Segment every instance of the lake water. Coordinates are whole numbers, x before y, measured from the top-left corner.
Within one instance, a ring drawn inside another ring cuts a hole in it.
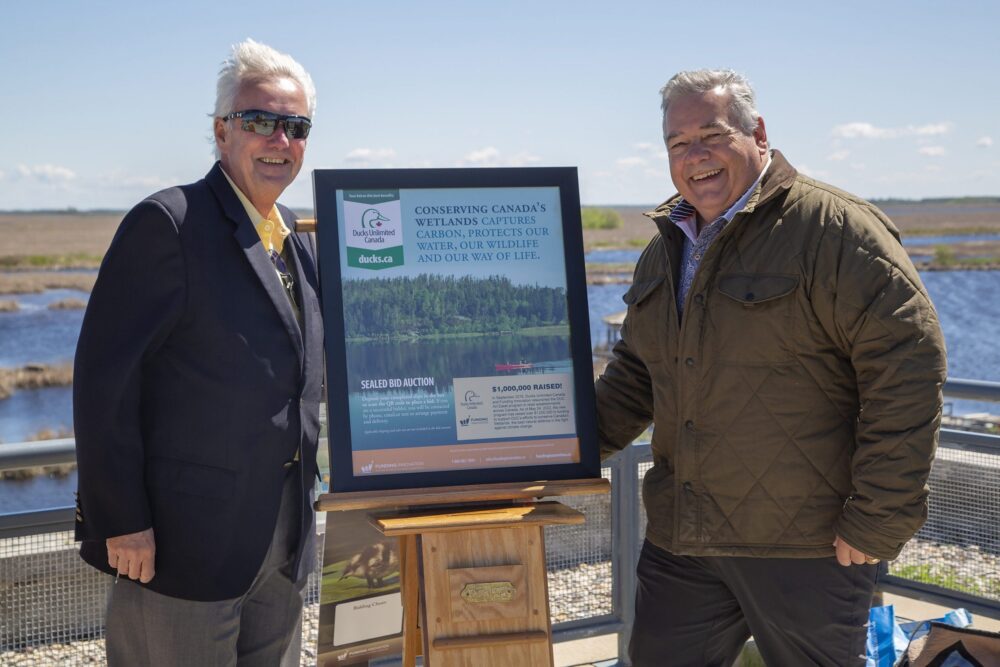
[[[948,348],[950,378],[1000,381],[1000,346],[996,342],[1000,328],[1000,271],[948,271],[921,273],[922,277],[938,309]],[[21,302],[23,310],[15,313],[0,313],[0,366],[18,366],[31,362],[52,362],[72,359],[83,311],[48,311],[45,305],[63,298],[82,298],[78,291],[55,290],[41,295],[6,295],[2,298]],[[0,402],[0,442],[17,442],[44,428],[70,427],[72,420],[71,392],[68,387],[19,392]],[[64,479],[37,478],[26,482],[0,481],[0,513],[71,505],[76,474]],[[600,318],[625,309],[621,297],[628,285],[588,285],[591,339],[595,342],[603,340],[605,328]],[[951,408],[956,414],[999,410],[996,404],[954,400]],[[608,262],[634,261],[639,251],[600,251],[600,261]],[[483,358],[491,363],[507,361],[514,351],[505,349],[507,342],[501,342]],[[632,259],[621,259],[615,253],[631,253]]]
[[[901,218],[916,214],[925,216],[930,215],[947,217],[951,215],[988,214],[996,216],[1000,215],[1000,205],[990,202],[986,202],[979,204],[962,204],[958,205],[945,203],[934,203],[925,201],[918,204],[886,204],[878,207],[891,219]]]
[[[72,429],[72,391],[70,387],[57,387],[37,390],[17,391],[10,397],[0,401],[0,448],[4,443],[19,442],[45,429],[68,431]]]
[[[62,310],[49,310],[49,304],[65,299],[87,300],[88,294],[79,291],[61,289],[35,294],[0,295],[0,300],[19,302],[20,310],[8,313],[0,313],[0,367],[15,367],[30,363],[58,363],[72,360],[84,312],[82,309]]]
[[[991,233],[987,234],[952,235],[932,236],[920,236],[904,237],[903,244],[906,247],[915,247],[954,244],[968,242],[991,241],[996,241],[1000,240],[1000,233]]]

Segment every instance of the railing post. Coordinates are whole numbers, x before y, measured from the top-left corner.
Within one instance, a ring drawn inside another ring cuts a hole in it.
[[[635,551],[638,540],[638,500],[636,448],[630,444],[612,459],[612,535],[613,541],[612,562],[615,614],[622,619],[622,629],[618,634],[618,665],[629,666],[627,648],[634,616],[635,572]]]

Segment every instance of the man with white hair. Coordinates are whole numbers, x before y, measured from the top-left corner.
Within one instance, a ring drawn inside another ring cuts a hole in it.
[[[300,171],[315,105],[315,88],[309,75],[295,59],[249,39],[236,46],[220,72],[213,125],[218,161],[203,180],[155,193],[126,214],[102,264],[83,323],[75,361],[74,410],[79,476],[76,531],[84,560],[114,577],[107,614],[107,653],[109,665],[298,665],[304,585],[316,559],[312,502],[323,373],[323,332],[318,303],[315,246],[312,235],[295,232],[295,214],[275,201]]]
[[[623,448],[653,423],[653,466],[644,477],[643,498],[649,522],[637,570],[636,611],[629,651],[636,666],[730,666],[751,633],[767,665],[864,665],[867,616],[881,559],[894,558],[926,519],[927,479],[936,444],[945,369],[944,344],[934,308],[889,219],[871,204],[798,173],[778,151],[770,149],[751,86],[729,69],[677,73],[662,90],[663,129],[672,180],[679,192],[649,215],[659,229],[637,263],[632,286],[623,297],[629,308],[612,361],[597,382],[599,436],[605,456]]]

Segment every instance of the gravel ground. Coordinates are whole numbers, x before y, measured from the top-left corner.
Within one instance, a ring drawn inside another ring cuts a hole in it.
[[[584,563],[575,567],[549,572],[548,576],[551,620],[553,624],[599,616],[613,613],[611,562],[601,562],[593,564]]]
[[[564,569],[549,573],[550,604],[553,623],[609,614],[612,610],[611,591],[611,566],[609,561],[595,564],[581,564],[577,567]],[[4,667],[55,667],[85,665],[105,665],[104,639],[96,639],[62,644],[53,644],[28,648],[16,651],[0,652],[0,664]],[[301,654],[301,665],[310,667],[316,665],[316,646],[319,622],[319,605],[315,603],[305,606],[303,618],[303,644]]]
[[[975,547],[964,547],[913,540],[890,568],[891,573],[964,589],[974,594],[1000,601],[1000,556],[982,551]],[[583,563],[548,573],[551,618],[554,624],[612,613],[611,563],[605,562]],[[104,665],[104,640],[98,639],[33,647],[16,651],[0,652],[0,665],[7,667],[38,667],[88,665]],[[305,607],[303,621],[303,646],[301,654],[301,666],[316,665],[316,642],[318,634],[319,605],[314,602]]]
[[[939,585],[1000,602],[1000,558],[997,554],[984,552],[977,546],[962,546],[937,544],[914,539],[906,547],[897,559],[890,564],[890,574],[917,581]]]

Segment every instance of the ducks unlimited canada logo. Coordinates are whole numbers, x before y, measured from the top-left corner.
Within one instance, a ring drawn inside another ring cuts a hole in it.
[[[348,267],[376,270],[395,267],[403,265],[402,215],[398,190],[352,190],[343,193],[347,259]]]

